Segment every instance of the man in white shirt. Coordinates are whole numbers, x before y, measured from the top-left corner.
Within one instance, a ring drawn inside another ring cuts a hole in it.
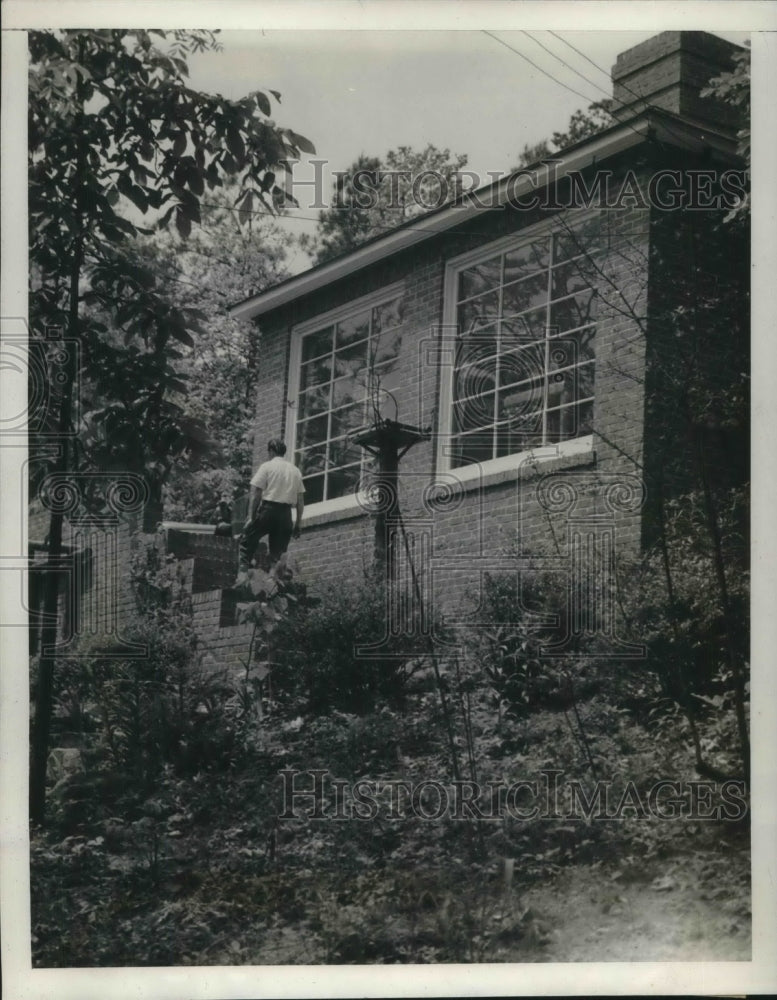
[[[240,542],[240,572],[247,570],[260,540],[267,534],[271,564],[277,562],[286,551],[291,537],[299,537],[304,506],[304,486],[301,473],[292,463],[285,458],[286,446],[282,440],[273,437],[268,443],[268,460],[261,464],[251,480],[248,512]],[[292,508],[296,508],[296,524],[292,523]]]

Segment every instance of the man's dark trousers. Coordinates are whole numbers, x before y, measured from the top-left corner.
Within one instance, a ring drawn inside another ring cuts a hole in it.
[[[273,564],[286,552],[293,532],[291,505],[269,501],[261,501],[257,514],[242,536],[240,542],[240,566],[244,569],[248,568],[259,541],[266,535],[268,536],[270,560]]]

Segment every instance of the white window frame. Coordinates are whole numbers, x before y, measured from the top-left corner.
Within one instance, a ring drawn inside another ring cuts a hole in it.
[[[404,294],[405,281],[399,281],[325,312],[292,327],[289,357],[289,371],[287,405],[291,416],[286,423],[285,441],[288,455],[293,460],[295,456],[295,449],[301,368],[302,340],[306,335],[336,322],[345,321],[357,314],[380,305]],[[303,519],[324,514],[353,509],[360,506],[358,493],[350,493],[343,496],[306,505]],[[366,497],[360,505],[366,507]]]
[[[593,449],[593,434],[535,447],[521,452],[460,466],[453,467],[450,454],[452,435],[454,364],[449,364],[440,379],[439,426],[436,468],[441,472],[450,472],[464,482],[492,474],[517,470],[528,460],[542,461],[589,452]],[[450,259],[446,263],[444,283],[443,325],[440,336],[450,335],[457,325],[457,285],[460,272],[473,265],[520,246],[539,237],[551,235],[559,229],[552,220],[543,220],[517,234],[513,233]],[[593,217],[594,212],[585,212],[575,216],[573,230]],[[596,374],[594,374],[594,413],[596,404]]]

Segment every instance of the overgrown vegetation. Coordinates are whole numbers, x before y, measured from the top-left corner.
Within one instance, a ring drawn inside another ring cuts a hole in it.
[[[565,590],[542,576],[528,582],[518,602],[515,575],[486,581],[480,629],[460,633],[458,648],[425,644],[407,633],[391,639],[390,655],[370,662],[354,654],[354,645],[382,639],[386,612],[379,590],[346,588],[312,599],[286,559],[270,573],[255,568],[245,577],[240,617],[257,625],[244,671],[229,677],[200,656],[177,566],[151,545],[134,567],[139,610],[133,637],[149,644],[144,661],[111,659],[102,652],[59,665],[57,739],[79,751],[76,760],[52,761],[50,826],[33,836],[33,928],[36,965],[450,962],[542,960],[561,948],[560,917],[542,909],[542,888],[574,873],[590,887],[615,886],[601,905],[617,913],[632,892],[671,892],[680,885],[678,871],[697,872],[702,899],[725,888],[727,909],[714,919],[739,927],[730,948],[745,947],[748,915],[746,800],[740,785],[723,782],[742,777],[732,686],[709,588],[709,562],[692,497],[671,509],[675,603],[670,609],[658,554],[649,553],[634,571],[626,613],[630,638],[646,643],[648,656],[630,663],[587,656],[547,659],[541,651],[553,631],[535,615],[564,606]],[[646,796],[657,781],[694,781],[715,774],[715,803],[728,802],[716,820],[650,812]],[[499,809],[499,786],[538,781],[540,795],[557,786],[556,816],[531,816],[532,794],[518,792],[513,809]],[[437,813],[441,786],[450,794],[456,780],[478,783],[471,811]],[[724,523],[727,542],[735,543],[742,497],[732,495]],[[606,782],[609,810],[598,818],[584,805],[599,783]],[[699,775],[693,741],[699,741],[707,771]],[[731,589],[746,602],[745,573]]]

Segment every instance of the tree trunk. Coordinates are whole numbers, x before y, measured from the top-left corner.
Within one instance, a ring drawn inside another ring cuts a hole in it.
[[[49,531],[48,556],[49,569],[45,575],[43,608],[44,622],[41,630],[40,647],[41,653],[35,702],[35,712],[32,736],[30,777],[30,817],[34,822],[43,824],[45,816],[45,789],[51,718],[53,705],[54,651],[59,635],[59,562],[63,554],[64,512],[52,509]],[[58,423],[58,432],[60,436],[60,453],[55,465],[54,473],[67,473],[69,466],[69,452],[68,435],[71,429],[77,351],[69,350],[66,368],[66,379],[63,390]],[[68,331],[71,337],[78,338],[78,291],[82,258],[80,240],[71,265],[70,298]]]
[[[35,713],[32,735],[29,794],[29,813],[32,821],[41,824],[45,819],[46,776],[53,702],[54,652],[59,634],[59,573],[57,568],[63,554],[64,512],[53,508],[50,519],[48,553],[49,569],[45,577],[43,606],[44,622],[41,630],[39,671],[35,700]],[[86,149],[83,137],[83,114],[78,114],[74,126],[82,137],[79,143],[74,184],[76,195],[74,207],[76,225],[71,254],[68,298],[68,336],[74,341],[79,342],[79,291],[84,252],[83,239],[83,205]],[[70,460],[69,435],[72,429],[73,395],[77,371],[77,351],[68,350],[57,427],[60,451],[54,467],[54,473],[63,474],[69,472]],[[76,98],[81,99],[82,84],[78,83]],[[78,56],[83,58],[82,48]]]

